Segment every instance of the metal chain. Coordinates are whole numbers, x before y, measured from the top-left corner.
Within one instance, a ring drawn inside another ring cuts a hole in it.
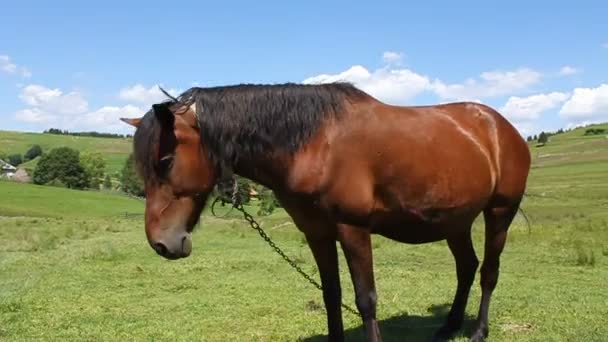
[[[313,285],[318,289],[322,291],[323,289],[321,285],[306,273],[292,260],[276,245],[264,231],[251,215],[245,210],[241,203],[234,206],[237,210],[241,212],[246,220],[254,230],[256,230],[259,234],[275,251],[278,254],[309,282]],[[358,312],[349,306],[341,302],[342,307],[347,311],[355,315],[359,316]]]

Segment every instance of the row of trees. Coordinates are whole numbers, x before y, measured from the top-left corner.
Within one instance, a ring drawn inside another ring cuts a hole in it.
[[[112,138],[127,138],[132,137],[132,135],[128,135],[109,133],[98,132],[94,131],[88,132],[71,132],[67,130],[63,130],[55,128],[51,128],[42,132],[45,134],[66,135],[77,136],[95,137]]]
[[[542,132],[538,135],[530,136],[527,137],[527,141],[530,142],[535,141],[539,144],[542,145],[546,144],[549,140],[550,137],[555,135],[564,133],[565,131],[562,129],[560,129],[555,132]]]

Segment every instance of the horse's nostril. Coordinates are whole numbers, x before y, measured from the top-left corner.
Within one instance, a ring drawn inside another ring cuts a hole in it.
[[[153,248],[158,254],[162,256],[166,255],[168,250],[166,246],[162,243],[161,242],[157,242],[153,244]]]

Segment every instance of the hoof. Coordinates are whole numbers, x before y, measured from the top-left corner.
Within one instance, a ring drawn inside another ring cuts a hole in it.
[[[470,341],[471,342],[485,342],[487,335],[488,337],[488,332],[483,329],[477,329],[475,333],[471,336]]]

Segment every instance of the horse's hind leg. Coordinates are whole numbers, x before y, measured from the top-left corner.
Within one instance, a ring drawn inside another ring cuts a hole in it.
[[[377,296],[375,286],[373,268],[373,262],[370,233],[364,229],[343,225],[338,225],[339,233],[338,238],[340,242],[348,264],[355,291],[357,307],[363,321],[368,342],[377,342],[382,340],[376,318],[376,308]]]
[[[489,305],[493,290],[496,286],[498,280],[500,260],[500,256],[503,250],[507,237],[507,231],[515,215],[519,206],[519,201],[513,205],[498,206],[484,210],[485,225],[486,229],[484,258],[481,270],[481,284],[482,294],[477,321],[471,340],[476,342],[485,340],[489,333],[488,322],[488,317]]]
[[[462,326],[464,320],[464,316],[470,290],[474,280],[476,271],[479,263],[473,247],[469,226],[462,234],[448,238],[448,245],[455,259],[458,285],[451,309],[445,323],[437,332],[434,339],[436,341],[446,340],[452,337]]]

